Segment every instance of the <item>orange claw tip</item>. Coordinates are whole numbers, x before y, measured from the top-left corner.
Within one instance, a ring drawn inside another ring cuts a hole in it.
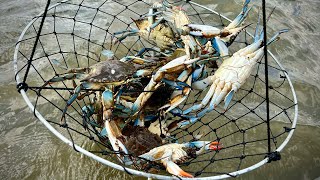
[[[215,141],[210,143],[209,148],[210,150],[214,150],[214,151],[222,149],[222,144],[218,143],[220,142]]]
[[[209,144],[211,145],[217,145],[221,144],[217,141],[214,141]]]
[[[179,176],[189,178],[194,178],[194,176],[182,170],[182,171],[178,173],[181,173],[177,175]]]
[[[190,174],[182,170],[178,165],[171,161],[169,161],[166,163],[167,169],[167,171],[172,174],[180,177],[193,178],[193,175]]]

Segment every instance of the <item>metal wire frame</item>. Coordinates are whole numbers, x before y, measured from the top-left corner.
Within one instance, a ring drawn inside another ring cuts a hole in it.
[[[49,123],[50,121],[46,120],[36,108],[30,101],[25,91],[25,89],[21,89],[21,93],[30,108],[38,119],[53,133],[64,142],[73,147],[78,151],[102,163],[117,169],[125,171],[132,174],[148,177],[162,179],[172,179],[172,177],[138,171],[134,169],[128,168],[104,159],[76,145],[73,141],[70,135],[71,141],[64,136],[58,131]],[[275,61],[280,68],[281,73],[282,71],[285,78],[288,82],[290,86],[292,92],[293,98],[293,106],[295,110],[294,117],[292,121],[292,126],[285,130],[288,134],[286,138],[280,146],[278,146],[275,152],[280,152],[286,145],[289,141],[293,134],[297,121],[297,114],[298,108],[296,95],[292,84],[287,73],[273,54],[269,50],[269,54]],[[214,176],[208,177],[199,177],[195,179],[220,179],[230,177],[234,177],[244,173],[248,172],[257,168],[270,161],[272,158],[267,156],[266,158],[254,165],[241,170]],[[33,23],[38,19],[36,18],[29,23],[22,33],[19,39],[15,50],[14,59],[14,66],[16,74],[16,78],[17,84],[22,82],[19,76],[20,69],[18,69],[18,58],[20,42],[22,41],[24,36],[26,32],[31,26],[35,29]],[[224,16],[204,6],[198,4],[191,1],[192,2],[188,2],[193,5],[207,10],[217,15],[226,20],[231,21],[231,20]],[[62,2],[52,6],[48,9],[54,8],[62,3],[67,2],[68,1],[62,1]],[[43,16],[43,13],[41,13],[37,16],[39,17]],[[272,135],[272,139],[275,139],[277,136]],[[239,103],[243,105],[240,98]],[[176,133],[179,134],[179,128]],[[259,77],[255,77],[255,79],[259,79]],[[70,133],[68,128],[67,127],[68,133]],[[268,139],[263,140],[270,140],[270,138],[266,138]],[[249,36],[253,36],[252,35],[248,33]],[[245,158],[243,157],[236,157],[239,158]],[[261,61],[260,64],[264,64]],[[71,88],[66,90],[72,90]],[[219,161],[217,158],[215,161]],[[222,114],[220,115],[226,117]],[[239,129],[240,131],[244,129]],[[247,108],[251,110],[253,109]],[[218,119],[218,117],[214,119]],[[113,152],[109,152],[110,154]],[[259,80],[263,81],[262,79]],[[232,121],[231,119],[228,120]],[[90,138],[91,136],[87,137]]]

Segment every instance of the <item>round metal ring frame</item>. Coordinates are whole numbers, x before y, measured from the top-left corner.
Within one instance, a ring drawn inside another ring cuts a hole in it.
[[[295,110],[294,119],[291,126],[292,130],[288,134],[288,135],[284,141],[276,150],[277,152],[281,152],[286,145],[287,145],[293,134],[296,126],[298,115],[298,107],[296,94],[292,83],[287,73],[283,67],[274,55],[269,51],[268,52],[269,54],[275,61],[284,72],[290,86],[292,92],[293,98],[295,105]],[[70,140],[65,137],[50,124],[47,121],[42,115],[38,112],[30,101],[25,91],[22,89],[20,93],[29,107],[35,114],[36,117],[55,135],[64,142],[73,148],[74,144]],[[243,174],[258,168],[265,164],[270,160],[267,156],[266,158],[256,164],[241,170],[233,172],[226,174],[209,177],[202,177],[194,178],[199,180],[210,179],[222,179],[226,178],[233,177]],[[115,163],[111,162],[96,155],[84,149],[77,145],[74,146],[78,151],[91,158],[106,165],[119,170],[124,171],[124,167]],[[125,171],[138,176],[142,176],[150,178],[163,179],[167,179],[178,178],[176,177],[160,175],[143,172],[129,168],[125,168]],[[213,13],[220,16],[227,21],[232,22],[229,18],[215,11],[204,6],[191,1],[190,3],[194,5],[212,12]],[[18,64],[17,59],[19,51],[20,43],[17,43],[15,49],[13,63],[14,61],[14,69],[16,75],[18,72]],[[19,37],[18,42],[22,40],[26,32],[37,19],[43,15],[43,11],[27,25]],[[22,82],[18,74],[16,80],[17,84]],[[62,3],[57,3],[56,5],[50,6],[48,10],[54,8]],[[253,35],[247,32],[249,36],[253,37]],[[67,0],[61,2],[67,2]]]

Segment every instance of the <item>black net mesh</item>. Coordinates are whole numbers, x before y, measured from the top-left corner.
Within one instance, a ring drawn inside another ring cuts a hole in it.
[[[58,59],[66,68],[88,67],[98,62],[106,60],[100,53],[104,50],[112,50],[118,59],[128,55],[134,55],[144,47],[149,48],[156,47],[138,36],[131,36],[115,45],[113,33],[136,27],[130,18],[137,19],[145,15],[153,2],[145,0],[127,1],[123,0],[79,1],[62,1],[48,10],[39,39],[32,58],[30,59],[41,23],[42,16],[35,17],[23,37],[18,43],[18,49],[17,59],[18,71],[17,75],[24,79],[24,84],[20,84],[19,88],[27,90],[27,95],[37,111],[41,113],[48,122],[76,144],[86,144],[81,147],[110,161],[125,166],[114,155],[121,152],[114,152],[107,139],[100,136],[101,128],[91,123],[96,121],[95,116],[91,116],[89,120],[84,120],[83,116],[82,107],[89,104],[96,95],[92,93],[87,95],[81,100],[76,100],[67,111],[66,116],[67,126],[61,126],[60,121],[61,115],[67,101],[73,93],[74,87],[72,81],[66,81],[42,87],[47,80],[66,71],[52,62]],[[226,112],[219,106],[195,123],[185,128],[178,128],[171,133],[171,137],[175,138],[180,143],[192,141],[201,134],[200,140],[213,141],[218,141],[224,145],[220,151],[207,151],[180,164],[181,168],[195,176],[204,177],[226,174],[246,168],[257,163],[273,153],[282,143],[291,129],[296,105],[287,78],[286,73],[278,64],[273,56],[269,56],[269,77],[270,129],[267,128],[267,122],[264,59],[260,60],[247,81],[236,94]],[[195,4],[195,2],[201,5],[202,1],[184,2],[183,8],[189,16],[192,22],[211,25],[221,28],[230,22],[215,13]],[[127,166],[144,172],[150,172],[155,169],[157,174],[167,174],[161,164],[146,161],[143,165],[136,160],[133,165]],[[244,47],[252,42],[252,38],[248,36],[246,32],[242,32],[230,48],[233,53],[238,49]],[[181,106],[182,110],[201,101],[207,91],[199,91],[193,90],[187,101]],[[252,12],[247,22],[255,22],[257,12]],[[171,119],[179,120],[180,117],[172,116]],[[145,56],[153,56],[149,52]],[[239,3],[239,12],[242,7]],[[249,28],[245,31],[254,30]],[[270,139],[267,137],[270,132]]]

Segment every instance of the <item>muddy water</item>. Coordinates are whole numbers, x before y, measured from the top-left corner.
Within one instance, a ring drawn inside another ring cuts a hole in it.
[[[32,114],[21,97],[16,91],[12,63],[13,51],[15,43],[22,30],[33,16],[43,9],[46,1],[14,0],[1,0],[0,5],[0,34],[1,38],[0,49],[0,126],[1,139],[0,144],[0,179],[132,179],[140,179],[102,165],[73,151],[70,147],[64,144],[48,131]],[[275,30],[283,28],[289,28],[290,32],[282,38],[280,45],[273,49],[290,75],[299,100],[299,123],[292,139],[282,153],[282,160],[268,164],[254,171],[238,177],[242,179],[314,179],[320,176],[320,143],[319,139],[320,133],[320,91],[320,78],[319,74],[320,68],[319,47],[320,43],[320,23],[318,22],[320,2],[312,0],[268,0],[268,7],[278,7],[269,23],[271,29]],[[220,9],[228,16],[233,17],[237,14],[235,9],[239,10],[241,0],[222,0],[214,1],[206,0],[201,2],[211,8]],[[253,2],[259,4],[259,0]]]

